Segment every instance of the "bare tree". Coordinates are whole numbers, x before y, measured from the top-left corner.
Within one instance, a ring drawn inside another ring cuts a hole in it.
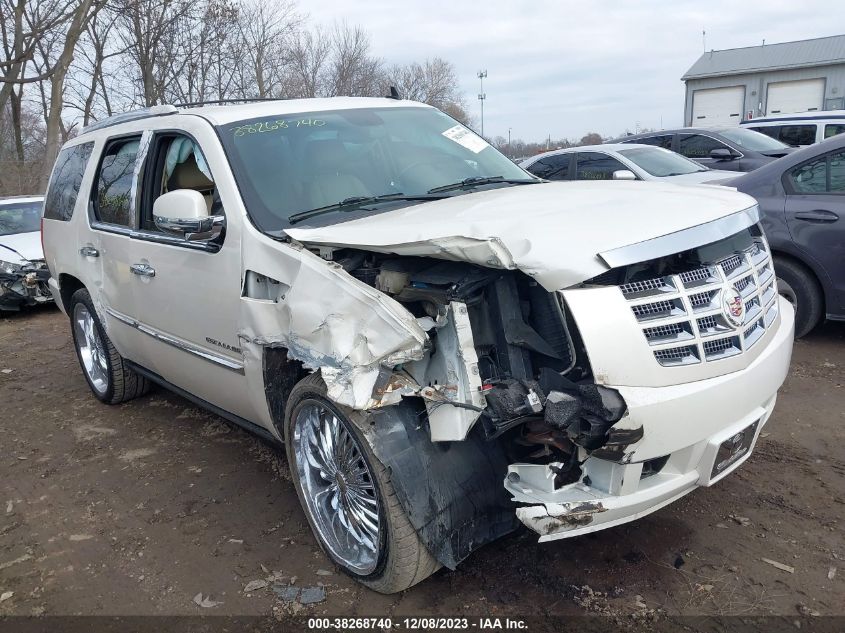
[[[265,98],[282,95],[286,70],[292,62],[292,49],[304,19],[297,11],[293,0],[254,0],[241,3],[241,18],[238,24],[242,46],[243,57],[249,60],[249,66],[241,65],[244,72],[241,80],[242,98],[252,97]]]
[[[330,35],[331,53],[328,67],[325,92],[326,96],[376,96],[380,93],[383,82],[381,78],[383,73],[381,60],[372,56],[369,35],[359,26],[351,27],[344,23],[335,25]]]
[[[439,108],[465,124],[469,124],[469,118],[454,67],[451,63],[436,56],[421,63],[416,62],[403,66],[393,65],[386,71],[385,80],[388,86],[395,86],[403,98],[419,101]]]

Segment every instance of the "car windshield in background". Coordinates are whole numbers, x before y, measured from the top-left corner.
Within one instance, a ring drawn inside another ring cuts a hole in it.
[[[39,201],[27,202],[9,203],[0,205],[0,236],[39,231],[43,203]]]
[[[619,150],[620,154],[650,174],[657,177],[667,177],[707,171],[708,169],[674,152],[660,148],[638,148]]]
[[[471,131],[436,109],[419,107],[371,108],[280,115],[225,124],[218,128],[248,212],[258,227],[267,232],[278,232],[291,225],[291,216],[305,225],[334,223],[450,195],[458,195],[483,187],[501,187],[521,183],[541,182],[525,172]]]
[[[762,152],[773,151],[779,151],[785,149],[789,149],[789,146],[764,134],[751,130],[739,128],[733,129],[725,129],[717,131],[720,135],[742,147],[754,151]]]

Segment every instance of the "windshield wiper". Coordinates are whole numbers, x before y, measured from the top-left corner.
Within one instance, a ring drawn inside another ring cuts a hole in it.
[[[478,186],[495,183],[516,184],[535,184],[543,181],[536,179],[511,179],[501,176],[481,177],[478,176],[466,178],[461,181],[432,188],[427,192],[430,194],[445,192],[462,189],[466,189]]]
[[[349,211],[357,209],[370,204],[395,201],[434,200],[443,198],[445,196],[432,195],[428,194],[406,195],[402,193],[390,193],[377,196],[353,196],[332,204],[289,215],[288,221],[293,224],[306,219],[327,213],[340,210]]]

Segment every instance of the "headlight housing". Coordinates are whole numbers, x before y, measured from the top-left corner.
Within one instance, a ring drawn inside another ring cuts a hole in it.
[[[0,260],[0,272],[8,274],[14,274],[19,272],[23,269],[22,265],[4,261]]]

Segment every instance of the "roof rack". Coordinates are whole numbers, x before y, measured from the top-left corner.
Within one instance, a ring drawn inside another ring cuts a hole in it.
[[[271,98],[235,98],[231,99],[209,100],[179,103],[175,104],[176,107],[186,108],[191,107],[199,107],[209,105],[221,105],[239,103],[264,102],[273,101],[285,101],[290,99],[282,97],[276,98],[269,97]]]
[[[158,105],[150,107],[131,111],[114,115],[107,118],[84,127],[81,134],[85,134],[97,130],[128,122],[158,116],[162,116],[174,114],[179,112],[178,108],[173,105]]]

